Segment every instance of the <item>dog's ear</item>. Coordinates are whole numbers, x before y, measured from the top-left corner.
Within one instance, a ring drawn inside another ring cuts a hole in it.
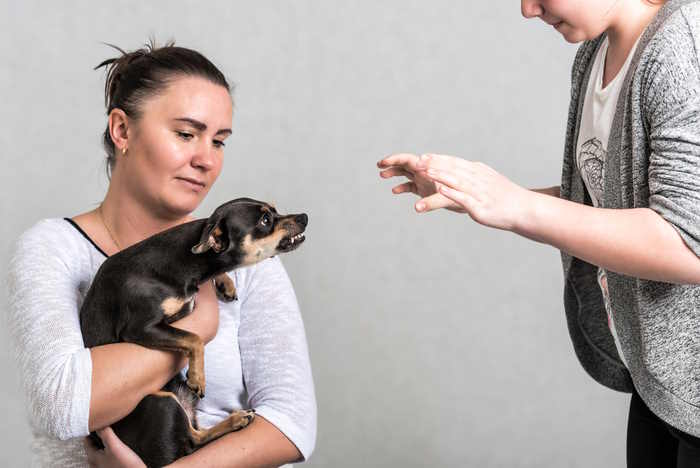
[[[211,217],[207,222],[202,232],[200,242],[191,249],[191,252],[195,254],[200,254],[206,252],[211,249],[215,252],[219,253],[227,249],[229,244],[228,233],[226,229],[225,223],[223,218],[216,219],[212,220]]]

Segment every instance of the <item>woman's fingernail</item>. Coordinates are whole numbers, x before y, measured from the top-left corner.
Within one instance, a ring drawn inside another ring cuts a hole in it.
[[[416,205],[416,209],[419,211],[423,211],[425,208],[425,204],[423,203],[419,203]]]

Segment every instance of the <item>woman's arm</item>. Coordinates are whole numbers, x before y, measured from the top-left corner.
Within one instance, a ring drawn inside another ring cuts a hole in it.
[[[277,427],[258,415],[251,424],[241,431],[230,433],[212,442],[201,449],[186,457],[182,458],[168,466],[173,468],[200,467],[221,468],[230,467],[242,468],[275,467],[301,459],[302,455],[296,447]]]
[[[429,155],[419,163],[428,177],[441,184],[439,192],[459,204],[476,221],[487,226],[509,230],[534,240],[546,243],[595,265],[620,273],[644,279],[685,284],[700,284],[700,258],[686,245],[676,229],[656,212],[648,208],[632,209],[609,209],[595,208],[524,189],[518,186],[485,164],[442,155]]]
[[[543,194],[552,196],[558,198],[560,197],[560,186],[553,186],[553,187],[534,189],[530,189],[531,191]]]
[[[91,348],[92,368],[89,426],[91,431],[105,427],[127,416],[145,396],[159,390],[178,372],[188,363],[185,357],[173,352],[156,350],[129,343],[115,343]],[[218,325],[218,303],[211,281],[201,286],[197,296],[193,313],[184,318],[173,323],[173,326],[196,333],[207,342],[215,336]]]
[[[534,193],[523,205],[523,215],[514,227],[513,231],[528,238],[549,244],[587,262],[609,270],[639,278],[672,283],[691,284],[700,284],[700,259],[688,247],[674,228],[656,212],[648,208],[630,209],[601,209]]]

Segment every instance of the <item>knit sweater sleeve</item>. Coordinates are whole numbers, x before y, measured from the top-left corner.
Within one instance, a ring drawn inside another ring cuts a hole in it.
[[[33,429],[49,436],[63,440],[88,434],[88,422],[92,365],[89,350],[84,347],[79,322],[77,303],[78,293],[74,272],[77,254],[74,241],[56,220],[44,220],[25,232],[15,244],[8,274],[9,309],[6,318],[16,361],[25,395],[30,423]]]
[[[248,403],[260,415],[277,427],[299,450],[307,460],[315,446],[317,409],[306,339],[302,319],[292,285],[278,256],[257,264],[251,269],[241,306],[241,321],[239,329],[239,342],[243,375],[248,396]]]
[[[700,256],[700,71],[697,48],[700,19],[699,8],[688,9],[682,8],[670,18],[665,26],[648,45],[649,54],[643,74],[643,88],[642,105],[646,119],[645,124],[651,151],[648,170],[649,192],[649,206],[673,226],[686,244],[696,255]],[[667,47],[670,42],[674,47]]]

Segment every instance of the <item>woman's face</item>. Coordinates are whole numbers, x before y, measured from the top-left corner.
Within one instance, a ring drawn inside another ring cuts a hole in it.
[[[575,43],[595,38],[604,32],[609,26],[612,20],[613,8],[618,4],[619,0],[521,0],[521,8],[523,16],[527,18],[539,17],[543,21],[552,26],[570,43]]]
[[[204,78],[184,76],[173,79],[163,92],[147,98],[141,105],[142,114],[140,119],[129,122],[127,152],[123,155],[117,151],[121,174],[120,181],[135,199],[157,215],[169,218],[180,218],[190,213],[201,203],[222,169],[224,140],[231,134],[232,114],[232,99],[227,89]]]

